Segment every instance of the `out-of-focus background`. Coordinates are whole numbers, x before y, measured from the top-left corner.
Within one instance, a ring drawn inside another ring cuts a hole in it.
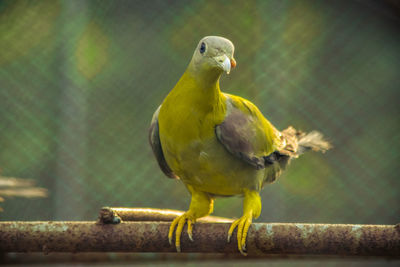
[[[333,143],[334,148],[325,154],[309,153],[295,161],[279,180],[262,191],[263,210],[258,222],[301,222],[324,223],[391,224],[400,222],[400,181],[399,177],[400,121],[399,93],[400,79],[400,40],[399,5],[394,1],[178,1],[0,1],[0,167],[2,176],[34,179],[37,185],[48,190],[48,197],[39,199],[5,198],[1,220],[95,220],[100,206],[150,207],[186,210],[191,198],[180,181],[165,178],[159,169],[147,141],[147,131],[153,113],[183,73],[199,40],[206,35],[219,35],[229,38],[236,46],[237,68],[222,78],[221,87],[223,91],[242,96],[254,102],[268,119],[280,129],[292,125],[305,131],[318,129]],[[242,198],[217,199],[214,215],[239,218],[242,211]]]

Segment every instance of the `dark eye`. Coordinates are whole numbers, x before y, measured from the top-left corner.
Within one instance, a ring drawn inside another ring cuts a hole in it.
[[[203,54],[205,52],[206,48],[206,46],[204,42],[202,42],[200,48],[200,53]]]

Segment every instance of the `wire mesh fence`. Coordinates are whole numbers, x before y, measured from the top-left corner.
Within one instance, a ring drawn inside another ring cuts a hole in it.
[[[191,198],[179,181],[166,179],[158,167],[147,141],[147,130],[153,113],[184,71],[199,40],[206,35],[219,35],[229,38],[235,45],[235,56],[239,66],[221,81],[221,90],[250,99],[279,130],[291,125],[305,131],[316,129],[324,133],[335,147],[326,154],[309,153],[294,161],[279,180],[262,191],[263,210],[259,221],[272,222],[359,223],[390,224],[399,222],[400,202],[398,170],[399,154],[399,121],[400,51],[399,18],[390,1],[253,1],[0,1],[0,165],[2,175],[35,179],[37,185],[49,189],[49,198],[39,200],[7,199],[2,205],[1,220],[90,220],[96,218],[98,209],[103,206],[123,206],[186,209]],[[214,214],[229,217],[241,216],[241,198],[223,198],[216,201]]]

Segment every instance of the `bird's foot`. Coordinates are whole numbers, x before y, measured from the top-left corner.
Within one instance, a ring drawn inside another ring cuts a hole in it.
[[[238,248],[241,254],[245,256],[247,256],[246,249],[246,239],[249,227],[251,225],[252,221],[252,215],[250,214],[246,214],[241,217],[233,222],[228,232],[228,238],[227,240],[229,244],[233,232],[236,227],[238,228],[237,232],[237,236]]]
[[[187,223],[188,227],[187,231],[188,233],[189,238],[193,243],[193,234],[192,236],[193,228],[193,224],[195,223],[195,219],[187,212],[182,215],[175,218],[171,224],[169,231],[168,238],[169,238],[169,242],[172,246],[172,241],[173,233],[176,226],[175,237],[175,244],[177,252],[181,252],[180,240],[184,225]]]

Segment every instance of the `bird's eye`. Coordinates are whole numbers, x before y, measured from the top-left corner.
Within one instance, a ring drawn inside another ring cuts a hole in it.
[[[206,48],[206,46],[204,42],[202,42],[200,48],[200,53],[203,54],[205,52]]]

